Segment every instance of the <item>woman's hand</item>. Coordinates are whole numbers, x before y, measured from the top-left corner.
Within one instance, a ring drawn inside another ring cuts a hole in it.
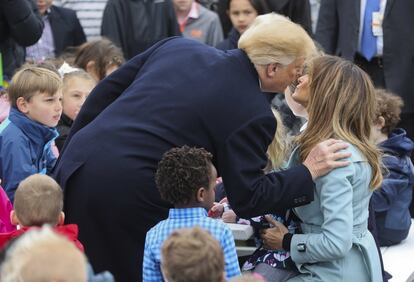
[[[266,214],[265,218],[273,227],[261,230],[261,237],[263,241],[263,246],[265,249],[272,250],[281,250],[283,249],[282,245],[284,234],[288,233],[288,229],[281,223],[275,220],[270,216]]]

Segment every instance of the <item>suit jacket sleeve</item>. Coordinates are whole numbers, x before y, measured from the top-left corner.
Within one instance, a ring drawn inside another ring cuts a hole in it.
[[[292,207],[306,204],[313,200],[314,186],[311,176],[307,168],[301,165],[282,172],[266,174],[262,172],[267,163],[267,148],[274,136],[275,121],[272,116],[260,116],[252,119],[230,135],[219,150],[217,154],[218,169],[222,173],[223,181],[228,198],[232,207],[238,216],[246,218],[264,214],[277,212]]]
[[[208,38],[206,43],[211,46],[215,46],[222,41],[223,41],[223,33],[220,21],[218,17],[219,16],[216,16],[213,21],[209,32]]]
[[[172,1],[168,0],[166,2],[166,17],[168,20],[168,36],[178,36],[182,35],[180,30],[179,28],[178,21],[176,17],[175,11],[173,6]]]
[[[325,53],[334,54],[337,48],[338,34],[338,17],[336,3],[337,0],[322,0],[320,7],[317,26],[315,36],[316,41],[320,43],[324,49]]]
[[[121,36],[123,30],[126,30],[122,23],[121,16],[118,11],[114,2],[110,0],[105,7],[103,14],[101,28],[101,35],[107,37],[112,41],[119,47],[124,49],[127,46],[123,46]],[[125,54],[125,50],[124,51]]]
[[[15,0],[11,1],[2,1],[0,8],[5,12],[2,12],[8,24],[11,37],[20,45],[25,46],[29,46],[35,44],[41,36],[43,31],[43,22],[38,13],[37,8],[35,4],[32,0]]]
[[[352,164],[346,167],[336,169],[319,179],[317,185],[320,185],[320,207],[323,215],[322,232],[320,233],[294,234],[292,238],[290,250],[292,259],[295,263],[314,263],[335,260],[345,256],[352,247],[353,213],[352,201],[353,195],[353,190],[350,179],[355,172],[355,168]],[[299,244],[306,244],[306,251],[302,252],[297,249]]]
[[[73,44],[73,46],[78,46],[86,42],[86,36],[82,27],[79,20],[75,12],[74,14],[74,19],[73,17],[74,25]]]

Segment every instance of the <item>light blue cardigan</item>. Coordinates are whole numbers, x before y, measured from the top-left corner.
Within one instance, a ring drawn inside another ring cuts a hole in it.
[[[371,168],[365,158],[355,146],[350,145],[346,151],[353,153],[350,158],[351,164],[345,167],[336,169],[316,180],[315,200],[309,204],[295,209],[296,213],[303,222],[302,227],[303,234],[294,234],[291,243],[291,257],[302,274],[288,281],[344,281],[349,282],[382,281],[381,267],[378,252],[374,239],[367,228],[368,216],[368,205],[372,192],[369,187],[371,176]],[[293,166],[299,163],[299,150],[294,150],[288,165]]]

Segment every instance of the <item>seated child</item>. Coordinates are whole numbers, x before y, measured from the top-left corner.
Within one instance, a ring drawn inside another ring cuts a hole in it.
[[[4,188],[11,202],[14,202],[14,194],[19,182],[28,176],[37,173],[45,174],[53,168],[57,157],[53,154],[51,145],[58,134],[54,127],[58,124],[62,112],[61,97],[61,92],[62,82],[58,74],[48,69],[35,66],[27,66],[18,71],[14,76],[8,90],[8,95],[11,106],[10,112],[8,118],[0,124],[0,176]]]
[[[109,272],[105,272],[95,275],[84,254],[78,249],[66,238],[54,232],[47,226],[40,228],[31,230],[9,244],[0,256],[0,281],[5,282],[27,281],[34,282],[55,281],[76,282],[114,282],[113,276]]]
[[[143,266],[143,281],[163,281],[160,267],[161,253],[161,245],[174,230],[181,228],[189,228],[198,226],[210,232],[216,240],[218,240],[223,250],[224,254],[226,278],[227,280],[240,274],[234,240],[231,230],[222,222],[207,217],[207,212],[212,206],[214,201],[215,195],[214,187],[217,176],[216,170],[212,163],[212,155],[202,148],[191,148],[187,146],[178,148],[174,148],[165,153],[158,165],[158,169],[155,176],[155,181],[160,192],[161,198],[174,204],[175,208],[170,209],[168,218],[160,222],[147,233],[145,244]]]
[[[215,204],[212,210],[213,215],[220,215],[224,222],[231,223],[249,224],[255,229],[255,240],[258,248],[256,250],[243,265],[242,270],[247,271],[252,271],[261,275],[269,281],[273,281],[276,277],[273,275],[278,275],[277,281],[284,281],[292,277],[297,275],[297,270],[295,265],[291,259],[289,252],[282,250],[270,250],[266,249],[260,237],[260,231],[273,226],[270,222],[275,219],[288,227],[290,233],[296,233],[299,225],[295,222],[293,213],[289,210],[284,213],[267,215],[270,217],[261,216],[255,217],[248,220],[238,218],[228,204],[226,197],[219,204]],[[288,150],[288,144],[284,143],[286,133],[282,122],[280,116],[276,110],[273,110],[277,124],[275,136],[267,151],[269,163],[264,172],[270,172],[281,167],[285,160],[286,154]]]
[[[61,151],[71,128],[72,124],[89,94],[96,85],[96,81],[84,70],[70,67],[66,62],[58,69],[63,79],[63,86],[62,90],[63,98],[62,97],[63,112],[60,120],[56,128],[59,133],[59,137],[55,141],[57,148]]]
[[[161,253],[161,269],[165,280],[169,282],[196,282],[200,281],[207,282],[224,282],[225,280],[223,251],[218,241],[211,236],[208,232],[198,227],[188,229],[180,229],[173,232],[165,241],[162,246]]]
[[[20,225],[21,229],[14,231],[0,234],[0,250],[13,238],[17,237],[26,232],[33,227],[40,227],[45,224],[53,226],[55,231],[71,240],[83,252],[83,245],[77,240],[78,232],[78,228],[76,224],[63,225],[64,219],[64,213],[62,212],[63,204],[63,192],[59,185],[55,180],[48,176],[39,174],[35,174],[20,182],[15,194],[14,210],[10,213],[11,221],[14,225]]]
[[[383,163],[387,170],[380,189],[375,190],[372,196],[372,205],[375,211],[376,222],[378,239],[381,246],[388,246],[397,244],[406,238],[409,232],[411,222],[411,218],[409,208],[412,197],[414,181],[414,169],[410,157],[414,147],[413,141],[407,137],[404,129],[396,127],[400,119],[401,110],[403,103],[401,98],[383,90],[376,90],[376,118],[372,132],[374,140],[382,150],[384,154],[382,158]]]

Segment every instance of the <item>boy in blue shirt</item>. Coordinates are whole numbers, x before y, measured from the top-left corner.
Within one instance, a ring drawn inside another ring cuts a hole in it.
[[[161,262],[161,247],[163,243],[174,230],[184,228],[189,228],[198,226],[210,232],[213,237],[218,240],[223,250],[225,262],[225,271],[227,280],[235,276],[240,275],[240,271],[233,236],[230,230],[223,222],[213,219],[207,217],[207,212],[213,205],[215,197],[215,189],[217,174],[216,170],[212,163],[212,155],[202,148],[191,148],[187,146],[179,148],[174,148],[165,153],[158,165],[158,169],[155,176],[155,180],[158,188],[163,199],[172,203],[175,208],[170,209],[168,218],[160,222],[147,233],[145,244],[143,267],[143,282],[156,281],[164,281],[162,275],[160,266]]]
[[[44,174],[53,168],[57,157],[53,154],[51,144],[58,134],[54,127],[56,126],[62,113],[61,94],[62,81],[58,74],[46,68],[33,66],[29,66],[23,68],[15,74],[8,89],[8,93],[11,106],[10,112],[8,117],[0,126],[0,179],[5,190],[12,203],[14,199],[14,194],[20,181],[33,174],[38,173]]]

